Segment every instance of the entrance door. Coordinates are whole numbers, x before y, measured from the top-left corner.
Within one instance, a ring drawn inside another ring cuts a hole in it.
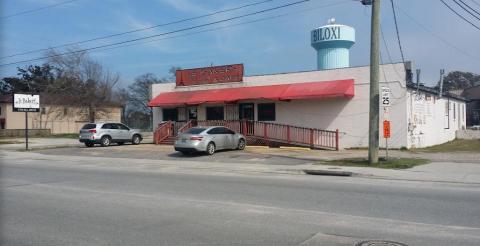
[[[253,125],[254,117],[254,103],[240,103],[239,106],[239,119],[242,120],[247,121],[246,124],[247,129],[243,129],[243,127],[239,128],[241,129],[241,133],[247,135],[252,135],[254,130],[254,123]]]
[[[244,120],[253,121],[254,119],[254,104],[252,103],[240,103],[239,106],[239,118],[240,120]]]

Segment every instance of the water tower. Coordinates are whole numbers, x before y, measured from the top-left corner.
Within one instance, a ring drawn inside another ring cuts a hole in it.
[[[355,42],[355,32],[354,28],[345,25],[335,24],[335,19],[331,18],[326,25],[315,29],[311,31],[311,46],[317,50],[317,66],[318,70],[349,67],[349,50]]]

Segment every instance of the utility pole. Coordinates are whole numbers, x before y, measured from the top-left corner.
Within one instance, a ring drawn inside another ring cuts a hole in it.
[[[368,153],[369,163],[372,164],[378,163],[379,141],[379,40],[380,18],[380,0],[371,0],[366,2],[371,3],[372,7],[371,26],[371,40],[370,63],[370,94],[369,117],[369,149]]]

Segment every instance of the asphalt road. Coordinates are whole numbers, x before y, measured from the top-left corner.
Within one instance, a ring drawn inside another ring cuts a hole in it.
[[[480,186],[374,180],[358,178],[282,175],[190,174],[170,172],[154,172],[124,169],[110,169],[104,166],[100,169],[70,165],[67,157],[64,162],[53,164],[41,159],[4,161],[1,166],[1,214],[2,232],[1,245],[239,245],[353,245],[357,242],[369,239],[388,239],[412,245],[480,245]],[[132,159],[132,163],[142,161]]]

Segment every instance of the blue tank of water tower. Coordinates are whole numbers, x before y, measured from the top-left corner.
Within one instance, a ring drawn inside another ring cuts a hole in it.
[[[311,46],[317,50],[317,67],[319,70],[349,67],[349,50],[355,42],[355,31],[352,27],[344,25],[336,24],[334,19],[330,19],[327,25],[315,29],[311,31]]]

